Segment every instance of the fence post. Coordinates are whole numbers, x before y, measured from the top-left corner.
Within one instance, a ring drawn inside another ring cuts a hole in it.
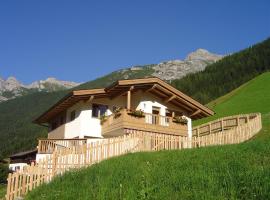
[[[223,117],[221,120],[221,129],[222,133],[224,129],[224,123],[223,125],[224,121],[223,123]]]
[[[10,173],[8,174],[7,183],[7,189],[6,196],[6,200],[9,200],[10,198],[11,184],[12,174]]]

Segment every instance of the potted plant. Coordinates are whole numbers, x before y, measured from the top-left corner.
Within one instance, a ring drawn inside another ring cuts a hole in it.
[[[134,116],[135,117],[141,118],[146,116],[145,115],[143,111],[141,110],[137,110],[133,111],[131,111],[127,114]]]
[[[187,124],[188,122],[188,120],[183,116],[177,116],[173,118],[173,122],[176,123],[183,124]]]
[[[107,116],[105,115],[101,115],[99,119],[100,119],[100,121],[101,125],[105,123],[107,120]]]
[[[120,107],[116,108],[113,112],[114,116],[114,118],[117,118],[121,116],[121,113],[122,107]]]

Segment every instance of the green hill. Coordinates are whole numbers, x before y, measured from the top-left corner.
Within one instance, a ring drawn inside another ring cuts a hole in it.
[[[259,74],[270,69],[270,39],[263,42],[238,53],[233,54],[206,68],[206,72],[202,72],[191,75],[186,78],[172,82],[175,87],[185,92],[198,100],[206,103],[218,97],[223,95]],[[49,93],[39,92],[25,96],[6,102],[0,104],[0,159],[14,153],[24,150],[34,148],[37,144],[36,138],[41,137],[46,137],[46,128],[32,124],[32,120],[56,102],[69,91],[62,91],[60,92]],[[149,76],[153,72],[150,64],[149,66],[143,66],[143,70],[134,71],[130,70],[114,72],[93,81],[88,82],[74,89],[98,88],[106,86],[119,79],[123,79],[126,77],[133,78],[137,78]],[[221,84],[219,80],[221,80],[226,83],[226,87]],[[224,81],[224,79],[230,78],[229,81]],[[231,81],[232,78],[240,81]]]
[[[217,113],[214,118],[240,113],[261,112],[263,119],[263,129],[254,139],[238,145],[230,145],[175,151],[164,151],[149,153],[134,153],[104,161],[86,169],[67,173],[63,176],[57,178],[49,184],[39,187],[29,194],[26,199],[30,200],[42,197],[42,199],[270,199],[270,123],[269,123],[270,111],[270,73],[266,73],[257,77],[231,93],[212,102],[210,104]]]

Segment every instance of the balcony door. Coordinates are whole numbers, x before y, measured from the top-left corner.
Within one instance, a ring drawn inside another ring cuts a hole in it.
[[[92,117],[96,118],[100,118],[101,116],[106,115],[106,114],[108,107],[107,105],[97,104],[93,104],[92,107]]]
[[[160,109],[162,109],[160,107],[152,106],[152,124],[159,124]]]

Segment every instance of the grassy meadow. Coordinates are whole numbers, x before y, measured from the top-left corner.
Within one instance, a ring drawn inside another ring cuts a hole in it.
[[[67,173],[63,176],[55,178],[51,183],[41,186],[28,194],[26,200],[43,199],[62,199],[66,200],[71,199],[270,199],[270,92],[270,73],[266,73],[259,76],[255,79],[247,83],[240,88],[210,103],[209,106],[213,108],[217,114],[213,117],[196,122],[198,124],[220,117],[234,114],[256,112],[261,112],[263,119],[263,128],[259,134],[253,139],[241,144],[210,147],[198,149],[190,149],[178,151],[166,151],[143,153],[136,153],[110,159],[85,169]]]
[[[0,200],[4,199],[6,192],[6,188],[7,186],[3,184],[0,184]]]

